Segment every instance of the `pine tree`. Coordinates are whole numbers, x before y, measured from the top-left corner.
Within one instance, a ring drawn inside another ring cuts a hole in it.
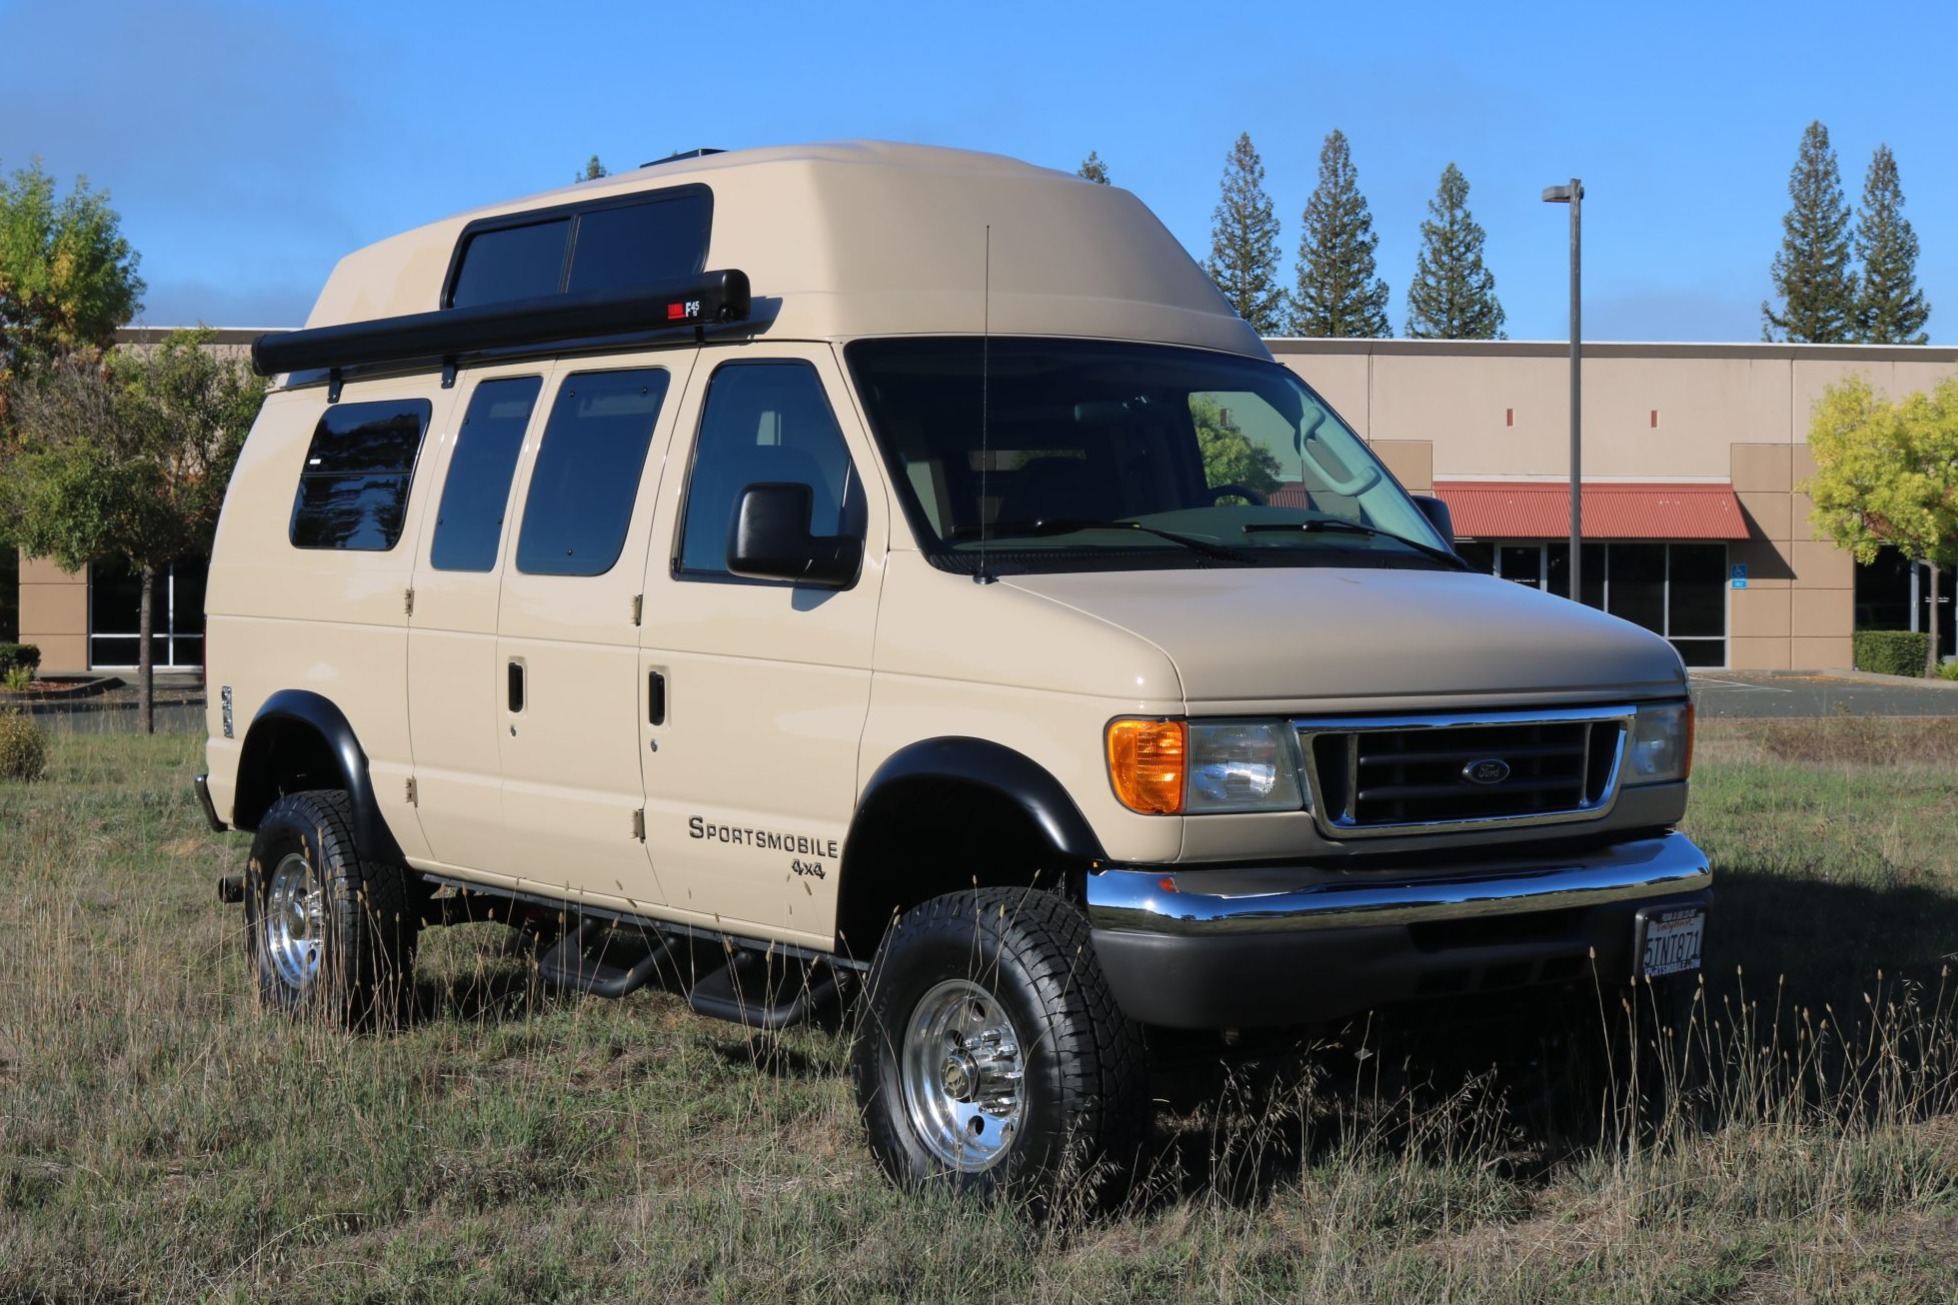
[[[1346,138],[1337,128],[1327,136],[1321,151],[1318,183],[1304,210],[1291,329],[1295,335],[1318,337],[1389,337],[1393,334],[1387,313],[1389,287],[1376,274],[1374,251],[1378,242],[1364,196],[1360,193]]]
[[[1765,300],[1762,306],[1764,339],[1833,344],[1853,340],[1857,333],[1857,278],[1851,266],[1851,210],[1841,190],[1838,166],[1825,126],[1816,120],[1806,128],[1788,186],[1793,206],[1783,218],[1784,240],[1770,268],[1775,290],[1784,303],[1780,314]]]
[[[592,154],[582,170],[574,177],[574,181],[579,182],[594,180],[609,176],[609,171],[602,163],[598,155]]]
[[[1265,170],[1247,132],[1240,135],[1227,159],[1219,203],[1213,213],[1212,252],[1205,269],[1239,315],[1261,335],[1277,334],[1284,318],[1284,292],[1277,282],[1279,225],[1271,201],[1262,188]]]
[[[1092,150],[1076,173],[1080,178],[1102,185],[1110,185],[1111,181],[1106,163],[1100,159],[1097,152]]]
[[[1857,312],[1857,338],[1870,343],[1923,345],[1929,339],[1923,329],[1931,309],[1916,281],[1915,266],[1920,246],[1909,221],[1900,213],[1905,202],[1894,157],[1887,145],[1879,145],[1869,167],[1854,241],[1862,266]]]
[[[1436,197],[1428,203],[1430,218],[1421,222],[1422,247],[1408,298],[1407,335],[1412,338],[1453,339],[1503,339],[1505,314],[1495,294],[1495,278],[1483,263],[1484,229],[1474,221],[1467,208],[1468,182],[1452,161],[1443,171]]]

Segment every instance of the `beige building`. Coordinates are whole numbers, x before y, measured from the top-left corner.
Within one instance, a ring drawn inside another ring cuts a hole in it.
[[[1860,569],[1846,552],[1812,537],[1808,499],[1796,487],[1814,470],[1806,442],[1810,410],[1825,386],[1859,372],[1890,397],[1931,387],[1958,369],[1955,348],[1834,345],[1592,343],[1583,358],[1584,599],[1668,635],[1692,665],[1766,669],[1849,667],[1853,628],[1916,628],[1929,619],[1908,566],[1893,558]],[[1308,379],[1370,442],[1408,487],[1449,500],[1465,555],[1498,574],[1568,594],[1568,346],[1562,343],[1279,339],[1268,342],[1276,357]],[[1949,604],[1938,613],[1946,647],[1952,647]]]
[[[1912,569],[1893,558],[1860,569],[1845,552],[1811,537],[1808,500],[1795,488],[1813,468],[1805,445],[1809,412],[1824,386],[1858,372],[1892,397],[1931,386],[1958,369],[1958,347],[1593,343],[1584,354],[1584,599],[1671,637],[1690,665],[1741,668],[1837,668],[1850,666],[1854,628],[1918,628],[1931,619]],[[1568,351],[1564,343],[1276,339],[1268,342],[1276,357],[1312,383],[1374,447],[1409,488],[1449,500],[1465,556],[1498,575],[1568,594]],[[18,562],[17,636],[41,647],[47,671],[123,668],[136,660],[135,592],[131,578],[102,568],[70,576],[44,560]],[[202,659],[203,562],[189,558],[173,570],[157,599],[157,664],[197,667]],[[0,641],[9,636],[8,576],[0,563]],[[256,331],[220,331],[218,346],[242,350]],[[152,344],[162,331],[124,331],[124,345]],[[1944,647],[1953,647],[1949,603],[1939,613]]]

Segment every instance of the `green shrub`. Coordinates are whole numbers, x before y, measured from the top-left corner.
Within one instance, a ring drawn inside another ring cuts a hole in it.
[[[34,679],[34,671],[26,666],[14,666],[0,673],[0,685],[11,691],[24,691],[30,687]]]
[[[1948,681],[1958,681],[1958,658],[1942,661],[1939,668],[1938,675],[1940,679]]]
[[[17,667],[24,667],[30,670],[38,668],[42,656],[37,645],[0,642],[0,676]]]
[[[1854,666],[1856,670],[1903,676],[1922,677],[1929,650],[1929,634],[1924,632],[1884,631],[1856,631],[1853,636]]]
[[[0,778],[32,780],[42,775],[46,762],[47,740],[45,731],[28,716],[17,710],[0,712]]]

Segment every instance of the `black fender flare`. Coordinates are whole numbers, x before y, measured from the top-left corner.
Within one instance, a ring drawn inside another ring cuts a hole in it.
[[[1100,842],[1065,786],[1046,769],[1023,754],[993,741],[971,737],[947,736],[918,741],[901,748],[884,761],[862,789],[840,861],[847,872],[853,848],[860,848],[885,809],[919,787],[948,782],[971,785],[1002,797],[1023,811],[1056,853],[1068,861],[1085,865],[1105,859]]]
[[[258,794],[262,782],[252,778],[269,771],[269,752],[282,728],[299,727],[320,737],[338,770],[338,786],[347,793],[352,810],[355,847],[363,859],[401,861],[403,854],[375,801],[367,758],[345,714],[328,698],[309,690],[285,689],[270,694],[255,715],[245,737],[238,768],[238,795],[234,800],[234,822],[239,829],[255,830],[260,817],[277,795],[275,791]]]

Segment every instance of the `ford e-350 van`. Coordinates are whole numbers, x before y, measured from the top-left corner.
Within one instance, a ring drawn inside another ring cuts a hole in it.
[[[994,156],[877,143],[697,155],[432,223],[346,256],[302,330],[259,339],[256,366],[280,377],[236,466],[209,570],[209,773],[198,785],[213,824],[256,832],[242,898],[258,986],[272,1005],[370,1019],[407,989],[419,927],[485,915],[537,928],[546,979],[617,997],[668,971],[700,1012],[771,1028],[849,1002],[860,1016],[853,1065],[871,1147],[896,1180],[1037,1186],[1072,1153],[1119,1156],[1149,1119],[1146,1049],[1154,1031],[1304,1027],[1439,995],[1504,1004],[1525,988],[1663,977],[1697,968],[1710,880],[1706,858],[1674,828],[1685,806],[1693,724],[1681,662],[1664,640],[1586,607],[1470,571],[1455,555],[1443,505],[1409,497],[1335,412],[1269,352],[1133,195]]]

